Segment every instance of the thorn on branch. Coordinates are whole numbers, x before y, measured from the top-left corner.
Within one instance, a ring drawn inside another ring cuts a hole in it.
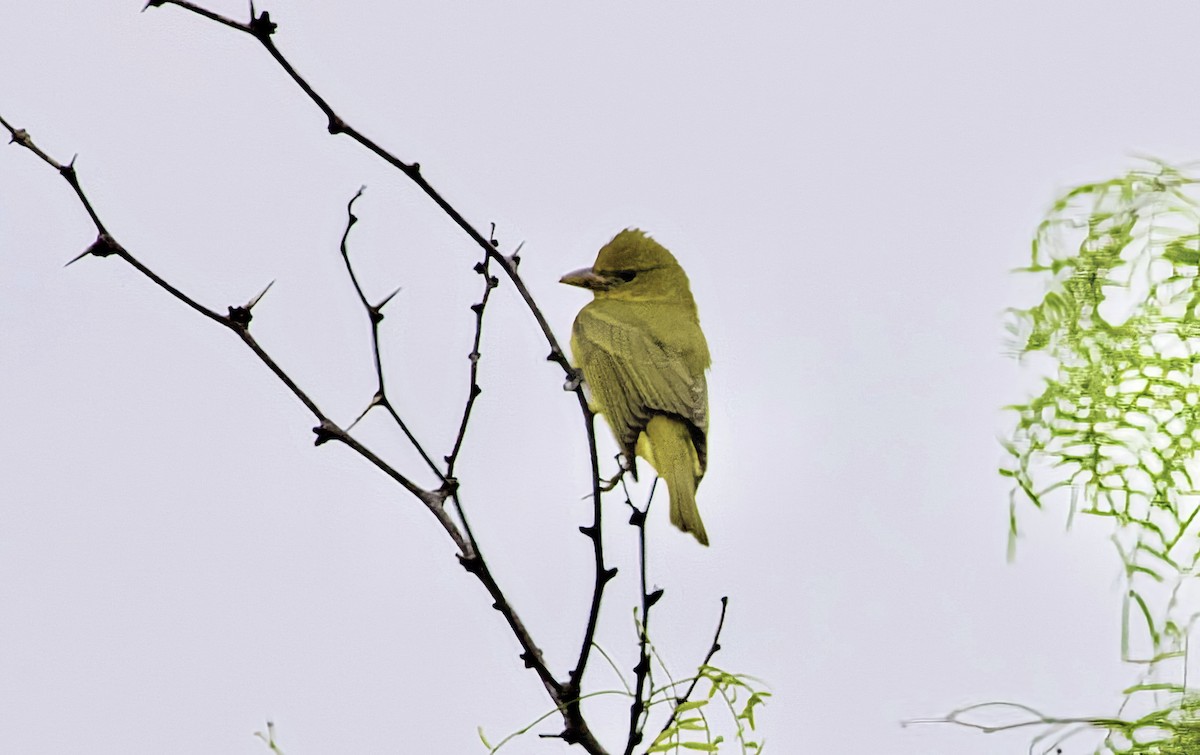
[[[247,329],[252,319],[252,314],[249,308],[242,306],[230,306],[228,309],[228,320],[235,325],[243,329]],[[319,446],[321,441],[317,441]]]
[[[508,257],[507,260],[508,265],[514,270],[518,268],[521,260],[520,253],[524,245],[523,240],[517,247],[513,254]]]
[[[605,570],[601,573],[601,580],[605,583],[609,582],[617,576],[618,570],[616,567],[612,567]]]
[[[346,122],[339,116],[331,114],[327,128],[329,133],[332,135],[337,135],[345,132],[346,128]]]
[[[257,16],[253,16],[253,4],[251,7],[252,19],[249,25],[249,29],[252,34],[262,42],[269,42],[270,38],[279,26],[270,20],[270,16],[268,11],[264,11]]]
[[[631,505],[631,513],[629,521],[630,525],[641,528],[645,526],[646,520],[646,512]],[[611,490],[615,485],[615,481],[609,488]]]
[[[344,433],[335,425],[328,420],[323,420],[319,426],[312,428],[316,437],[314,445],[319,446],[329,441],[336,440],[341,440]]]
[[[77,154],[72,156],[71,160],[66,165],[61,165],[58,169],[61,176],[75,189],[77,193],[81,190],[74,164],[77,158]]]
[[[86,249],[81,253],[66,263],[64,267],[68,266],[87,256],[105,257],[115,254],[121,254],[124,250],[108,233],[100,233],[95,241]]]
[[[267,286],[247,303],[246,308],[249,310],[253,309],[265,295],[273,285],[275,281],[273,279]]]
[[[87,250],[88,253],[96,256],[103,257],[113,254],[125,251],[112,236],[107,233],[100,233],[96,241]]]
[[[401,287],[398,287],[390,293],[373,308],[379,312],[379,317],[382,321],[383,316],[382,311],[383,307],[388,303],[401,291]]]
[[[656,589],[656,590],[646,595],[646,608],[648,609],[657,603],[662,597],[665,592],[661,589]]]
[[[231,323],[243,329],[247,329],[252,319],[252,310],[261,300],[273,285],[275,281],[272,281],[245,305],[241,306],[232,306],[228,307],[228,318]]]
[[[481,572],[482,567],[481,560],[477,555],[467,556],[459,555],[458,559],[460,563],[467,572],[473,575],[478,576]]]
[[[598,530],[596,526],[592,525],[585,525],[578,528],[581,533],[590,539],[595,540],[598,535]]]

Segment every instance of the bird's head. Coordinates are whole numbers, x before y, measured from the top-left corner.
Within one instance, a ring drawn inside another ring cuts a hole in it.
[[[597,298],[645,301],[691,302],[691,295],[687,276],[674,257],[668,250],[638,229],[627,229],[619,233],[600,250],[593,266],[574,271],[563,276],[559,282],[590,289]]]

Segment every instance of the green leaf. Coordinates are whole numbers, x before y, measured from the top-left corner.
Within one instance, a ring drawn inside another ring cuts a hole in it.
[[[692,701],[688,701],[681,704],[676,708],[676,712],[681,713],[703,707],[708,704],[709,700]]]

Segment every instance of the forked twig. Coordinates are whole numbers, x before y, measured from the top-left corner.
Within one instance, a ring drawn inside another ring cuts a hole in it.
[[[349,256],[348,239],[351,230],[358,220],[353,211],[354,204],[363,194],[365,187],[360,187],[346,205],[347,223],[340,242],[339,247],[349,277],[359,300],[366,312],[371,326],[371,337],[373,361],[376,380],[376,391],[368,405],[348,429],[352,428],[377,406],[384,408],[430,469],[444,482],[446,477],[432,460],[398,413],[387,394],[383,371],[379,334],[380,325],[384,318],[383,309],[401,289],[396,288],[377,304],[370,304],[355,272]]]

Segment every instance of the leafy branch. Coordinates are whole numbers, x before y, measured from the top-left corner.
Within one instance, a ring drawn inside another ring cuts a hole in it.
[[[1014,482],[1010,502],[1010,556],[1019,533],[1017,505],[1022,499],[1041,509],[1055,490],[1070,488],[1071,511],[1110,520],[1127,587],[1123,598],[1122,657],[1145,668],[1142,681],[1126,690],[1126,706],[1141,697],[1167,695],[1169,703],[1130,723],[1119,719],[1070,719],[1109,730],[1105,746],[1117,753],[1161,751],[1140,749],[1148,743],[1166,743],[1182,731],[1175,724],[1194,724],[1196,708],[1184,684],[1154,681],[1167,662],[1183,662],[1188,638],[1198,614],[1182,589],[1200,573],[1200,542],[1194,526],[1200,503],[1195,480],[1200,468],[1200,221],[1200,203],[1195,196],[1196,179],[1169,165],[1156,162],[1111,180],[1074,187],[1057,200],[1034,234],[1030,264],[1021,270],[1045,281],[1043,299],[1030,308],[1009,310],[1010,346],[1018,357],[1046,365],[1040,393],[1008,409],[1016,413],[1015,427],[1004,445],[1010,460],[999,472]],[[1038,715],[1022,725],[1065,723]]]

